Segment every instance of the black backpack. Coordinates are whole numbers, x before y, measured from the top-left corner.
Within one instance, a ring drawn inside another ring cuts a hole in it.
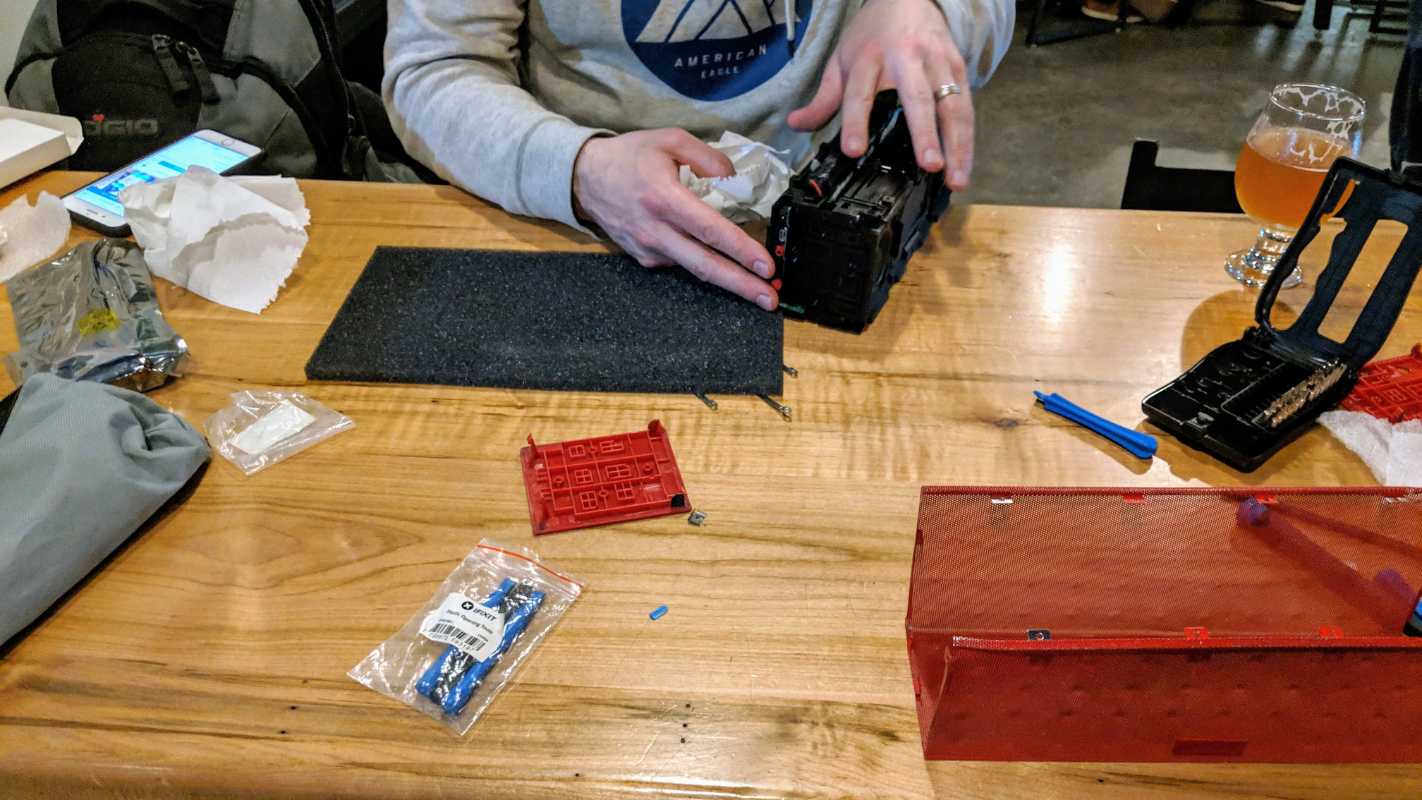
[[[79,117],[84,122],[85,142],[66,165],[72,169],[111,171],[195,130],[210,128],[262,147],[264,155],[244,171],[276,173],[294,177],[419,180],[408,167],[371,149],[366,127],[390,128],[375,94],[343,79],[337,51],[333,8],[326,0],[41,0],[25,30],[15,67],[4,86],[11,106]]]

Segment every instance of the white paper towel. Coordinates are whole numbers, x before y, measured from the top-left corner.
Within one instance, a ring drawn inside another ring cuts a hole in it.
[[[0,233],[5,241],[0,246],[0,285],[25,269],[48,259],[67,241],[71,227],[69,215],[61,199],[47,192],[41,192],[32,207],[23,195],[0,211]]]
[[[727,130],[717,142],[707,144],[728,156],[734,165],[735,174],[725,178],[700,178],[684,165],[680,169],[680,182],[731,221],[741,223],[769,218],[774,203],[786,191],[792,172],[781,156],[790,152],[778,150]]]
[[[1318,420],[1345,445],[1362,459],[1380,483],[1392,486],[1422,486],[1422,421],[1414,420],[1394,424],[1366,413],[1349,411],[1330,411],[1321,415]]]
[[[149,184],[134,184],[120,194],[128,221],[153,273],[215,302],[252,313],[259,313],[277,297],[307,243],[310,215],[298,185],[293,179],[273,176],[224,177],[198,166],[178,176]]]

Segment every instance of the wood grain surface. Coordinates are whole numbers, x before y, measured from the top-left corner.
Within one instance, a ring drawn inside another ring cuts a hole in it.
[[[1253,237],[1243,217],[994,206],[951,209],[878,320],[862,337],[787,323],[789,424],[755,398],[722,397],[715,413],[690,396],[606,395],[428,387],[305,383],[302,367],[376,245],[561,249],[603,248],[556,227],[516,219],[450,188],[304,182],[313,217],[310,245],[277,301],[260,317],[226,309],[160,281],[160,303],[196,358],[191,374],[152,395],[199,426],[239,388],[296,387],[356,419],[357,428],[250,479],[218,460],[187,499],[131,541],[28,633],[0,652],[0,796],[245,797],[691,798],[1388,797],[1422,794],[1420,771],[1410,766],[925,763],[921,757],[902,632],[918,489],[923,483],[1130,486],[1371,484],[1363,464],[1321,429],[1309,433],[1252,475],[1241,475],[1162,436],[1159,458],[1144,463],[1033,406],[1032,389],[1056,390],[1105,416],[1135,425],[1142,396],[1251,323],[1255,296],[1223,275],[1221,258]],[[483,536],[530,547],[587,582],[588,590],[487,715],[465,739],[348,679],[347,670],[408,619]],[[543,442],[638,429],[656,417],[668,426],[693,503],[710,517],[699,529],[678,516],[533,539],[516,456],[528,433]],[[1422,337],[1422,315],[1412,302],[1382,354],[1396,356]],[[53,172],[4,193],[71,190],[88,176]],[[0,303],[0,351],[17,346],[9,305]],[[1285,317],[1308,297],[1305,289],[1284,291]],[[1356,315],[1366,288],[1348,288],[1342,302]],[[665,602],[671,612],[655,623],[646,614]],[[1359,282],[1383,263],[1371,252]]]

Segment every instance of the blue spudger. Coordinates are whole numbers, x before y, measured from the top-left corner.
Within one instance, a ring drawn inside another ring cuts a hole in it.
[[[1131,430],[1102,418],[1076,405],[1056,393],[1048,394],[1036,390],[1035,396],[1049,412],[1054,413],[1078,424],[1112,441],[1139,458],[1151,459],[1157,451],[1158,444],[1155,437]]]
[[[466,670],[473,661],[456,647],[448,644],[442,653],[417,682],[417,692],[438,702],[434,695],[435,690],[442,678],[451,677],[446,674],[454,670]],[[504,598],[515,586],[515,581],[505,577],[499,586],[480,604],[487,608],[497,608],[502,602]]]
[[[483,661],[478,662],[462,675],[454,687],[444,698],[441,705],[446,714],[456,715],[461,712],[479,686],[498,663],[517,637],[522,634],[545,598],[544,592],[534,591],[525,602],[510,611],[507,617],[502,639],[495,653]]]

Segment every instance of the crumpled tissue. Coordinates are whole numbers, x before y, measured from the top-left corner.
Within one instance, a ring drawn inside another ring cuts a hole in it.
[[[792,171],[782,158],[789,150],[778,150],[727,130],[717,142],[707,143],[713,148],[725,154],[733,163],[736,173],[726,178],[704,178],[696,176],[687,165],[680,166],[680,181],[693,193],[732,222],[743,223],[769,218],[773,205],[787,189]]]
[[[224,177],[198,166],[181,175],[157,182],[131,185],[120,194],[127,219],[153,273],[219,304],[258,314],[275,299],[308,242],[309,210],[295,179],[274,176]]]
[[[20,197],[0,211],[0,283],[4,283],[28,267],[48,260],[67,240],[71,230],[70,216],[61,199],[47,192],[41,192],[32,207],[24,196]]]
[[[1380,483],[1391,486],[1422,486],[1422,420],[1412,420],[1394,424],[1366,413],[1350,411],[1329,411],[1319,417],[1320,423],[1363,460]]]

